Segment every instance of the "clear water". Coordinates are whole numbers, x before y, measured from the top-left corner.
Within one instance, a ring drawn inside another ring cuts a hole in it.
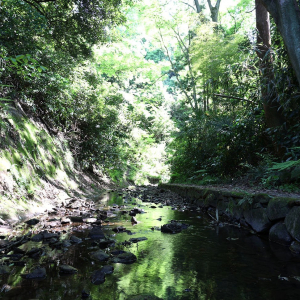
[[[148,294],[154,295],[163,299],[200,299],[233,300],[268,299],[277,300],[300,299],[300,257],[291,253],[288,248],[268,242],[265,238],[261,238],[246,231],[232,226],[219,227],[212,225],[205,215],[195,212],[173,210],[169,207],[151,209],[147,203],[141,203],[147,213],[137,215],[138,224],[133,226],[128,215],[118,216],[110,220],[110,225],[104,225],[104,231],[106,235],[116,234],[112,238],[119,242],[123,242],[133,237],[145,237],[149,239],[126,247],[118,244],[117,248],[132,252],[137,256],[137,262],[129,265],[119,264],[112,264],[115,269],[114,273],[106,276],[106,282],[100,285],[93,285],[90,279],[91,273],[107,263],[92,262],[88,253],[97,250],[91,248],[91,241],[88,240],[79,245],[71,246],[65,254],[53,249],[41,262],[33,260],[24,267],[15,267],[12,276],[2,275],[0,285],[8,284],[11,288],[10,292],[0,292],[0,299],[9,299],[20,300],[35,299],[56,300],[60,299],[67,300],[81,299],[81,293],[83,289],[90,291],[90,299],[110,300],[115,299],[132,299],[135,295]],[[19,275],[26,272],[33,266],[39,263],[43,264],[50,257],[54,262],[45,264],[47,272],[47,278],[40,281],[22,279]],[[170,220],[180,220],[191,225],[188,229],[184,230],[180,233],[171,235],[150,228],[165,224]],[[61,276],[58,272],[58,266],[62,263],[71,265],[79,269],[78,274]],[[100,205],[124,204],[122,197],[114,193],[101,199]],[[114,234],[111,229],[121,225],[136,234],[132,235],[125,233]],[[73,233],[79,237],[87,237],[89,231],[84,230]],[[162,222],[158,220],[161,216]]]

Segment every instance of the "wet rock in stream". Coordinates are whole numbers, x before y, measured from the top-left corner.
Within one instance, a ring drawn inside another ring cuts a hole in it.
[[[111,261],[114,263],[133,264],[137,259],[137,257],[132,253],[128,252],[124,252],[120,254],[119,254],[113,258],[112,259]]]
[[[144,237],[139,237],[137,238],[131,238],[129,241],[133,243],[136,243],[142,241],[148,240],[148,238]]]
[[[77,237],[73,235],[70,237],[70,242],[76,244],[78,244],[82,242],[82,239]]]
[[[38,267],[34,269],[31,273],[25,274],[21,274],[21,278],[22,277],[26,279],[42,279],[46,278],[46,269],[41,267]]]
[[[59,268],[59,273],[62,274],[74,274],[78,272],[79,271],[75,268],[71,266],[67,265],[60,265]]]
[[[144,294],[140,294],[142,295],[130,296],[132,297],[125,299],[128,300],[130,299],[131,300],[163,300],[163,299],[158,297],[154,295]]]
[[[89,233],[89,237],[92,239],[104,239],[105,237],[105,236],[102,230],[102,227],[96,226],[94,227],[93,227]]]
[[[113,273],[114,269],[112,266],[108,265],[105,266],[101,268],[101,269],[94,272],[93,273],[91,277],[91,281],[93,284],[97,285],[101,284],[105,282],[105,276]]]
[[[34,218],[35,219],[31,219],[27,221],[25,221],[26,224],[32,226],[38,224],[40,221],[39,220]]]
[[[105,251],[99,250],[98,251],[91,253],[90,257],[95,260],[100,261],[104,261],[108,260],[109,256],[109,255],[104,252]]]
[[[94,272],[91,277],[91,282],[96,285],[97,285],[101,284],[105,282],[105,274],[102,270],[98,270]]]
[[[190,226],[188,225],[183,223],[172,221],[170,222],[172,223],[162,225],[161,228],[161,232],[175,234],[175,233],[179,233],[184,229],[186,229]]]
[[[0,275],[7,274],[11,273],[10,272],[10,268],[8,266],[4,265],[0,265]]]

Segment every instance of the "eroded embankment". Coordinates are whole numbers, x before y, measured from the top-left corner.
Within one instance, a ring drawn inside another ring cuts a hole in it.
[[[196,186],[173,184],[160,184],[161,188],[170,190],[186,198],[192,203],[205,209],[215,209],[217,217],[225,217],[233,223],[252,228],[255,232],[268,235],[270,241],[278,243],[282,245],[289,246],[291,251],[300,253],[300,197],[273,197],[267,194],[259,193],[255,193],[251,194],[246,192],[225,191]]]
[[[68,146],[68,142],[65,136],[61,132],[55,135],[50,132],[48,127],[43,124],[40,119],[27,116],[20,106],[7,106],[6,110],[0,110],[0,117],[2,121],[0,123],[0,234],[8,234],[12,229],[12,225],[50,209],[57,202],[61,202],[71,197],[76,196],[84,197],[86,195],[91,198],[93,194],[99,194],[99,190],[106,188],[111,186],[109,179],[103,176],[84,172],[79,167],[75,157]]]

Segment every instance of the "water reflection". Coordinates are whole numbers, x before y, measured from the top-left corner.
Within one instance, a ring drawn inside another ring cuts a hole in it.
[[[136,199],[131,202],[116,193],[107,194],[99,200],[99,206],[111,207],[125,204],[129,207],[133,207],[132,202],[140,205],[148,212],[135,216],[140,223],[136,225],[131,224],[129,215],[119,215],[111,220],[105,227],[105,235],[112,235],[117,242],[117,248],[132,252],[137,256],[137,262],[129,265],[113,264],[116,271],[111,275],[107,275],[105,283],[97,286],[91,283],[90,278],[92,272],[99,269],[106,263],[94,262],[89,258],[89,253],[95,251],[89,240],[79,245],[74,245],[65,253],[55,250],[51,250],[51,263],[45,259],[41,260],[47,267],[47,279],[40,281],[33,281],[23,280],[19,275],[34,266],[42,262],[30,259],[25,267],[15,267],[13,275],[1,277],[1,285],[8,283],[12,288],[10,292],[0,294],[0,299],[28,300],[26,299],[53,300],[61,299],[68,300],[80,299],[82,290],[89,291],[91,295],[90,299],[110,300],[115,299],[133,299],[134,295],[151,294],[163,299],[239,300],[244,299],[293,299],[300,296],[300,283],[295,277],[300,276],[300,262],[299,257],[291,254],[285,247],[271,244],[267,241],[240,229],[231,226],[217,227],[211,225],[205,217],[197,218],[197,213],[173,210],[169,207],[159,208],[152,208]],[[188,229],[174,235],[166,234],[150,228],[164,224],[171,219],[180,220],[191,225]],[[65,276],[59,275],[58,270],[58,263],[67,263],[79,269],[78,274]],[[142,237],[145,236],[149,239],[126,247],[120,244],[132,237]],[[116,234],[111,229],[121,225],[132,232],[133,236],[129,235],[125,232]],[[88,231],[75,232],[81,238],[87,237]],[[288,280],[281,280],[284,275]],[[162,221],[157,220],[162,217]]]

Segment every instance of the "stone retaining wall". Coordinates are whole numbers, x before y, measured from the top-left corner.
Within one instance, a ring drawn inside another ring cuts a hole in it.
[[[269,235],[269,240],[290,247],[291,251],[300,253],[300,198],[272,197],[267,194],[250,194],[246,192],[225,191],[195,186],[172,184],[161,184],[160,188],[170,190],[186,198],[191,203],[206,209],[213,208],[217,210],[220,216],[224,215],[232,222],[236,222],[242,225],[252,228],[255,232]]]

